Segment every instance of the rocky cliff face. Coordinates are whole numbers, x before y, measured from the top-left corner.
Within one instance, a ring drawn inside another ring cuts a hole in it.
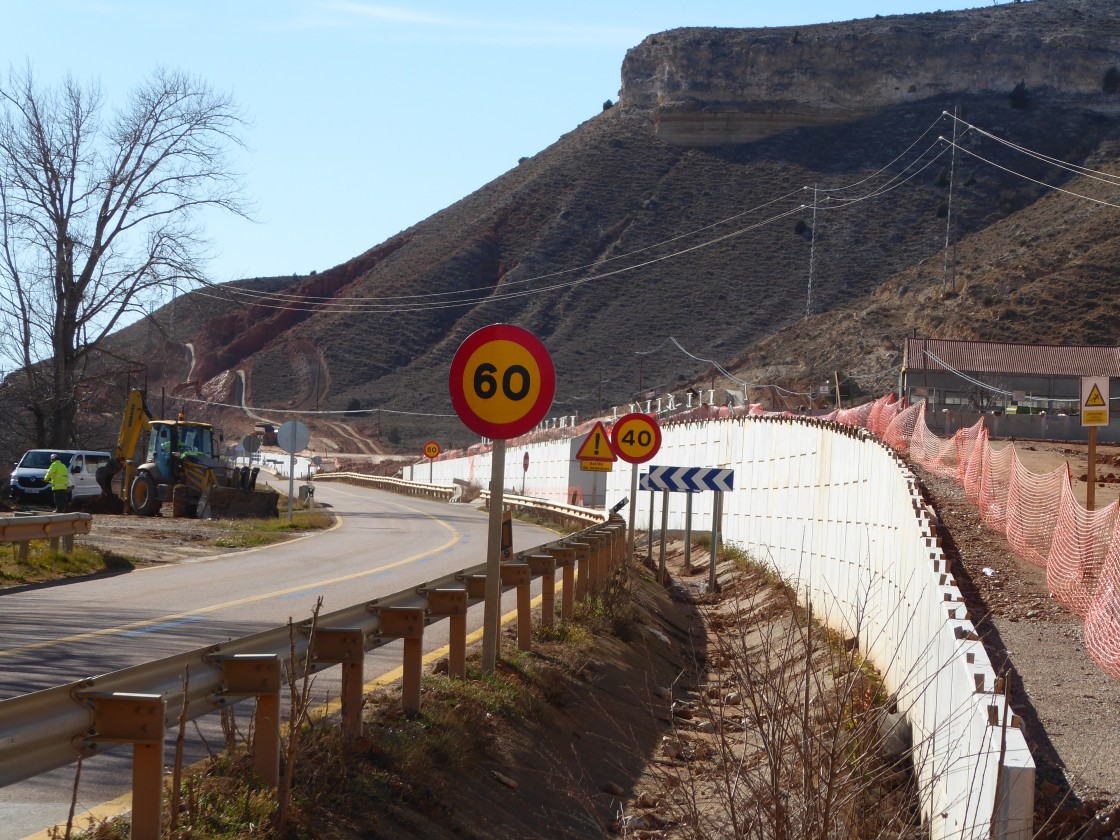
[[[838,123],[869,115],[885,107],[951,94],[1011,93],[1021,81],[1032,104],[1055,100],[1114,115],[1120,112],[1120,20],[1113,3],[1096,0],[1036,0],[961,12],[896,16],[796,28],[743,29],[685,28],[652,35],[627,53],[622,70],[621,106],[652,109],[659,137],[677,145],[700,146],[746,142],[793,127]]]

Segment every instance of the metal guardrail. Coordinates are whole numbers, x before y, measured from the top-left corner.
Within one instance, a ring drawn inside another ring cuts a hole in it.
[[[69,554],[73,549],[73,536],[91,533],[92,515],[84,512],[5,517],[0,517],[0,542],[19,543],[19,557],[25,560],[29,552],[29,541],[49,539],[51,550],[58,551],[60,538],[62,552]]]
[[[274,784],[279,773],[277,729],[282,668],[321,670],[339,664],[348,669],[342,702],[343,727],[360,727],[363,652],[405,638],[404,702],[419,708],[422,628],[446,617],[452,621],[452,677],[464,674],[466,608],[483,600],[485,562],[406,589],[319,616],[312,637],[312,618],[295,625],[294,655],[289,627],[285,626],[103,675],[0,701],[0,787],[19,782],[128,742],[134,744],[133,797],[133,837],[158,837],[164,732],[177,722],[182,709],[191,720],[253,696],[258,699],[257,714],[272,714],[271,725],[256,725],[255,732],[273,744],[254,744],[258,775]],[[530,634],[529,585],[533,578],[542,577],[548,624],[551,620],[556,569],[564,569],[563,617],[568,617],[573,597],[581,598],[606,579],[608,567],[625,555],[625,525],[617,518],[606,524],[588,517],[589,526],[579,533],[521,553],[502,567],[502,590],[518,589],[518,645],[527,647]],[[184,699],[184,675],[189,669],[187,695]],[[158,747],[154,758],[141,747]],[[455,667],[457,637],[459,666]]]
[[[374,476],[359,473],[339,472],[319,473],[314,476],[313,482],[329,480],[374,487],[407,495],[420,496],[447,501],[453,500],[461,491],[459,485],[429,484],[404,480],[390,477]]]
[[[554,520],[565,526],[592,521],[607,522],[610,514],[602,510],[582,507],[539,499],[514,495],[505,492],[503,496],[503,504],[529,510]],[[490,490],[482,490],[480,495],[488,504],[490,495]]]

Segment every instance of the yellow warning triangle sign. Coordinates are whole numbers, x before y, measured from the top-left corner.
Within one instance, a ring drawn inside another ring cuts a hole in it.
[[[598,420],[577,452],[576,460],[583,461],[615,462],[617,458],[610,444],[610,438],[602,422]]]
[[[1097,385],[1094,384],[1084,404],[1085,408],[1102,408],[1107,406]]]

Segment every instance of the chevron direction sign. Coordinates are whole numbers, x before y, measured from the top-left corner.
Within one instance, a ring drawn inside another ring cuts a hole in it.
[[[669,467],[651,466],[645,480],[648,489],[675,492],[693,492],[708,491],[725,492],[734,490],[734,470],[721,468],[677,467]]]

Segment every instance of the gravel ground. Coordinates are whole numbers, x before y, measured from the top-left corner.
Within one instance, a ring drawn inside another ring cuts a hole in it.
[[[82,543],[135,559],[139,565],[184,562],[229,553],[240,549],[215,546],[214,541],[238,532],[229,521],[174,518],[167,516],[145,517],[130,515],[113,515],[98,513],[94,517],[90,535],[76,538]]]
[[[1027,738],[1038,768],[1036,830],[1045,826],[1043,837],[1103,837],[1120,821],[1120,682],[1110,679],[1093,663],[1084,645],[1081,619],[1070,613],[1048,593],[1045,571],[1017,557],[1004,538],[983,525],[978,510],[955,482],[917,469],[940,516],[943,547],[953,563],[954,574],[996,669],[1012,668],[1012,705],[1023,717]]]

